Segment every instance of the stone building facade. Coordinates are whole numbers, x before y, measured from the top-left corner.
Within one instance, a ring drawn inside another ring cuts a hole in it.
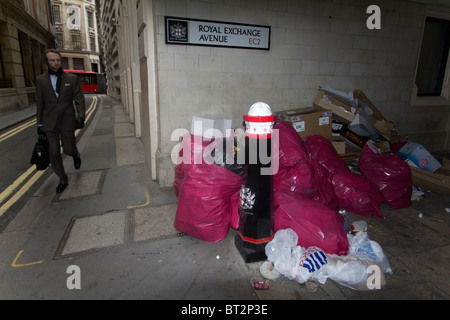
[[[54,29],[50,21],[49,6],[49,1],[40,1],[24,0],[18,1],[0,0],[0,114],[16,111],[26,108],[35,103],[35,80],[37,76],[45,71],[46,67],[43,63],[43,53],[47,47],[53,46],[54,40]]]
[[[97,72],[103,72],[100,60],[100,48],[98,36],[97,18],[96,11],[96,4],[94,0],[51,0],[51,4],[52,16],[55,27],[55,48],[61,51],[63,59],[63,68]]]

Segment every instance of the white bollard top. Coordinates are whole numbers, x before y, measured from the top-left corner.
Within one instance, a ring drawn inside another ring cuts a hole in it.
[[[261,138],[266,137],[270,138],[274,122],[275,122],[276,116],[272,115],[271,109],[269,105],[263,102],[255,102],[250,108],[248,115],[244,115],[243,119],[244,118],[246,126],[246,135],[255,138]]]
[[[273,114],[269,105],[263,102],[255,102],[250,108],[249,113],[248,111],[248,116],[270,116]]]

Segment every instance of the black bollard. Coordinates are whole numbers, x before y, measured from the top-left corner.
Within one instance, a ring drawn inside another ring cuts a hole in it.
[[[273,176],[270,170],[272,162],[272,142],[271,137],[272,129],[276,116],[273,116],[270,108],[266,103],[258,102],[251,106],[248,115],[243,117],[246,123],[245,140],[245,169],[244,182],[241,188],[240,194],[239,217],[239,231],[235,238],[235,245],[246,263],[266,260],[265,249],[266,244],[272,240],[273,234]]]

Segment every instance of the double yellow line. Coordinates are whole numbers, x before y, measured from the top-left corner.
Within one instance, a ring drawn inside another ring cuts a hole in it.
[[[7,201],[0,207],[0,217],[14,204],[28,191],[31,187],[47,170],[43,170],[37,171],[34,164],[30,168],[19,177],[8,187],[0,194],[0,203],[3,203],[25,180],[32,174],[33,174],[31,178]],[[36,124],[36,118],[0,136],[0,142],[16,134],[32,125]],[[88,121],[97,107],[98,97],[94,96],[91,104],[86,113],[86,122]],[[77,136],[81,130],[79,129],[75,131],[75,135]]]
[[[29,127],[35,125],[37,120],[35,119],[33,119],[5,133],[0,135],[0,142],[1,142],[11,137]]]

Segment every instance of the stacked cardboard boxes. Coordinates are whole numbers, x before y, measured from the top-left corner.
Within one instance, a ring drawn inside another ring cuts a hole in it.
[[[369,139],[376,141],[381,150],[385,152],[392,152],[388,144],[401,142],[406,144],[396,153],[400,156],[410,165],[414,184],[437,191],[450,194],[450,165],[443,166],[420,144],[413,142],[406,142],[408,137],[400,135],[393,122],[386,119],[382,114],[361,90],[354,90],[349,93],[344,93],[328,87],[320,87],[317,95],[314,101],[313,105],[333,112],[333,134],[341,136],[345,139],[347,149],[343,157],[349,154],[348,149],[350,145],[353,148],[362,148]]]
[[[317,95],[312,105],[332,111],[333,115],[333,123],[341,129],[337,134],[344,138],[348,146],[361,149],[370,138],[374,139],[379,136],[391,142],[399,141],[408,138],[399,135],[398,131],[392,121],[387,120],[364,93],[362,90],[354,90],[350,93],[346,93],[327,87],[320,87]]]
[[[298,133],[302,139],[307,137],[309,135],[317,134],[329,139],[332,137],[332,112],[319,107],[311,107],[307,108],[302,108],[283,111],[275,113],[278,119],[290,123],[292,126]]]

